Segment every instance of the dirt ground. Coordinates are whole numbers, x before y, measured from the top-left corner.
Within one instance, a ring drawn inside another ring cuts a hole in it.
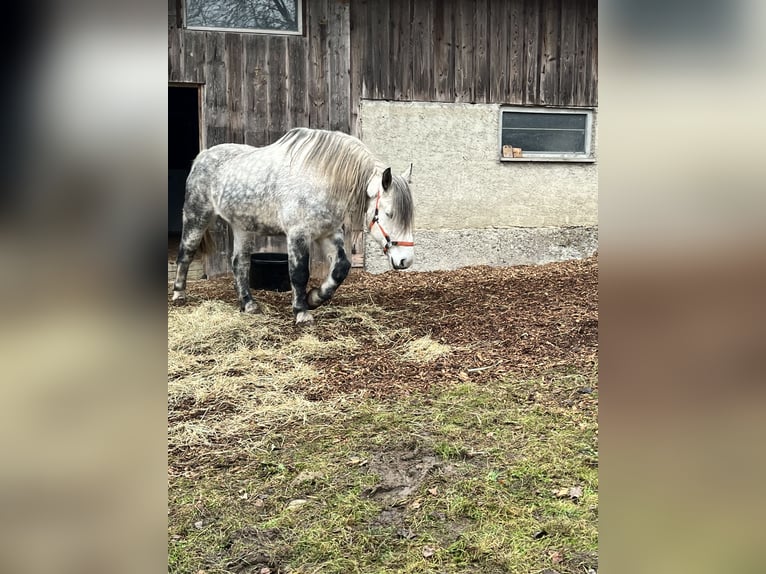
[[[203,571],[274,574],[412,572],[434,574],[525,572],[580,574],[597,570],[598,476],[597,436],[598,262],[596,256],[587,260],[507,268],[480,266],[440,272],[352,273],[330,303],[316,310],[314,326],[295,327],[288,292],[252,291],[263,312],[256,315],[240,314],[232,278],[188,281],[186,307],[173,307],[168,293],[168,397],[169,573],[184,574]]]
[[[348,335],[363,343],[339,362],[336,358],[316,359],[314,367],[327,375],[324,381],[315,381],[308,395],[317,401],[335,394],[361,390],[374,397],[405,394],[418,390],[426,390],[436,379],[453,377],[478,382],[507,373],[533,375],[561,367],[578,369],[596,365],[598,346],[598,265],[596,256],[588,259],[536,266],[497,267],[477,266],[448,271],[410,273],[390,271],[379,276],[354,271],[339,289],[331,303],[315,312],[316,325],[310,328],[318,339]],[[423,335],[450,346],[453,351],[425,365],[410,361],[400,361],[391,350],[391,340],[380,341],[375,335],[378,328],[393,332],[404,326],[400,344]],[[238,305],[231,277],[190,283],[188,291],[191,298],[217,299]],[[364,320],[332,321],[339,307],[372,304],[386,310],[375,317],[376,325]],[[255,298],[291,316],[290,293],[254,291]],[[332,334],[321,327],[332,323]]]

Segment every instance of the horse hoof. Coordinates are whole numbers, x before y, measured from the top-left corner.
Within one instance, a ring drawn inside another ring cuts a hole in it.
[[[298,326],[306,326],[314,324],[314,319],[312,315],[308,311],[304,311],[297,314],[295,324]]]
[[[255,314],[259,312],[259,308],[257,304],[253,301],[248,301],[245,305],[243,309],[244,312],[247,313],[251,314]]]
[[[318,289],[312,288],[307,295],[307,303],[310,309],[315,309],[322,305],[326,301],[320,297]]]
[[[172,300],[172,302],[176,305],[182,305],[186,303],[186,296],[185,291],[173,291]]]

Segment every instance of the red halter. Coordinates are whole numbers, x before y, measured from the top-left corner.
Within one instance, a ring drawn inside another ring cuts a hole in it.
[[[377,195],[374,214],[369,226],[370,231],[376,223],[386,241],[386,245],[383,248],[384,254],[387,254],[390,247],[393,246],[414,246],[414,242],[408,241],[392,241],[389,236],[380,223],[378,215],[379,213],[379,202],[382,191],[382,187]]]

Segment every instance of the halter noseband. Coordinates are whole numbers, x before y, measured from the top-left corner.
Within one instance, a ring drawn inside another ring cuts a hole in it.
[[[386,245],[382,248],[385,255],[392,246],[407,246],[411,247],[414,246],[414,242],[408,241],[392,241],[389,236],[380,223],[379,218],[379,202],[382,192],[382,187],[377,195],[374,214],[369,226],[370,231],[376,223],[386,241]]]

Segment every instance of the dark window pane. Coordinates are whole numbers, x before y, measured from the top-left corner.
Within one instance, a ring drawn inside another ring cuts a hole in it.
[[[279,31],[299,31],[298,24],[298,0],[186,0],[186,22],[188,26],[223,28],[268,30]]]
[[[520,148],[527,152],[551,152],[574,153],[585,153],[585,131],[530,130],[503,130],[502,134],[502,144]]]
[[[511,112],[503,112],[503,128],[536,128],[577,129],[584,130],[586,126],[587,115],[579,113],[566,114],[562,113]]]

